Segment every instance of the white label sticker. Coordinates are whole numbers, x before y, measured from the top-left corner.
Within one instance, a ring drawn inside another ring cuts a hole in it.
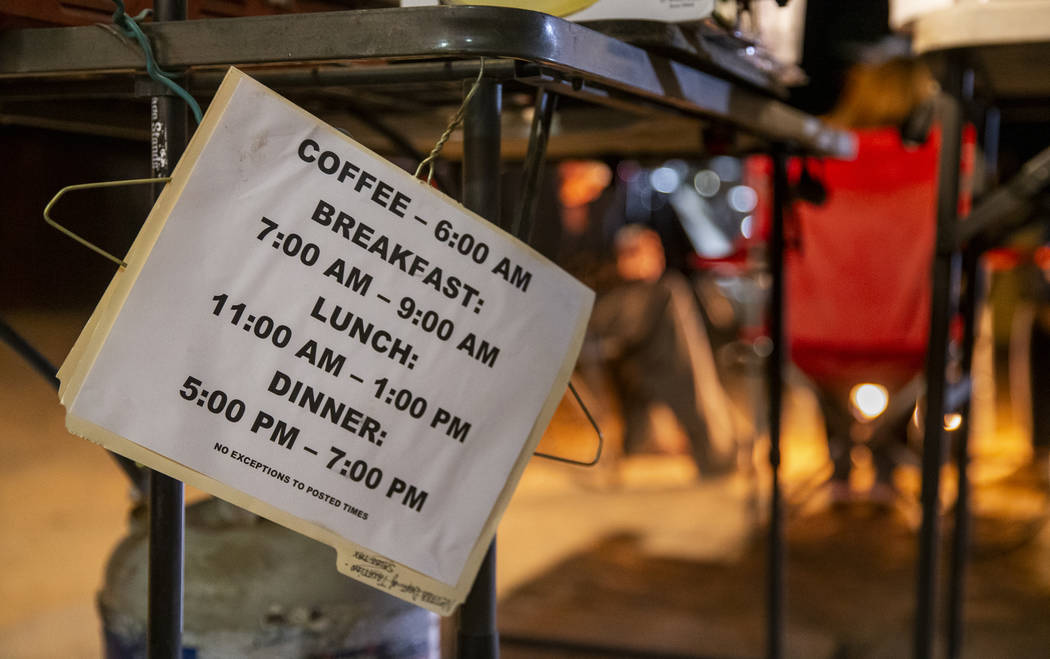
[[[242,76],[191,168],[177,172],[186,182],[70,406],[70,413],[270,505],[449,585],[456,583],[565,365],[572,362],[594,294],[529,248],[250,79]]]

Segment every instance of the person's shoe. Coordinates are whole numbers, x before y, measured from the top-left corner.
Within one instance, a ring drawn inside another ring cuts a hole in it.
[[[876,482],[871,488],[868,493],[868,501],[875,506],[882,508],[891,508],[894,504],[897,498],[897,493],[895,489],[891,484],[883,482]]]
[[[834,480],[830,482],[829,491],[830,502],[833,507],[840,507],[849,504],[853,498],[853,494],[850,488],[848,481],[840,481]]]
[[[721,480],[733,475],[737,470],[737,466],[735,458],[725,458],[723,459],[715,460],[707,464],[702,468],[698,468],[698,474],[702,480],[710,481]]]
[[[1040,451],[1034,454],[1030,460],[1002,479],[1001,483],[1007,485],[1038,490],[1050,490],[1050,462],[1044,452]]]

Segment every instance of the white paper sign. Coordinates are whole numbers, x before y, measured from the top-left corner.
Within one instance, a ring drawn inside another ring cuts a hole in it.
[[[589,290],[515,239],[237,71],[232,70],[149,222],[160,224],[151,237],[140,238],[62,373],[69,416],[100,428],[200,474],[248,496],[249,507],[287,524],[280,511],[366,550],[352,576],[390,589],[391,561],[462,591],[470,557],[480,555],[515,481],[564,388],[594,296]]]

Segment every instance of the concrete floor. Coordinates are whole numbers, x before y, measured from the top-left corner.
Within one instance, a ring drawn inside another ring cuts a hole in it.
[[[99,586],[105,558],[123,532],[129,505],[129,488],[113,461],[99,448],[64,431],[64,413],[51,386],[22,363],[7,347],[0,348],[0,415],[4,426],[0,438],[0,561],[0,657],[100,657],[100,635],[93,595]],[[53,360],[60,363],[87,315],[17,314],[8,320]]]
[[[689,461],[678,455],[652,455],[605,462],[591,471],[534,459],[500,527],[498,576],[505,657],[711,656],[760,657],[763,637],[763,491],[756,492],[756,478],[741,474],[715,482],[697,482]],[[124,477],[101,449],[65,433],[62,409],[49,386],[5,348],[0,349],[0,529],[0,657],[99,657],[99,627],[94,604],[105,558],[125,529],[131,499]],[[914,470],[901,470],[902,502],[894,512],[879,515],[863,504],[831,512],[821,490],[805,488],[826,462],[822,436],[812,398],[796,390],[788,404],[785,473],[789,503],[787,647],[791,656],[892,657],[905,655],[909,643],[916,517]],[[1022,479],[1008,476],[1027,458],[1022,435],[1013,424],[988,422],[975,447],[978,515],[974,560],[967,593],[967,655],[973,657],[1046,657],[1050,652],[1050,534],[1042,523],[1048,507],[1044,494]],[[56,363],[61,362],[88,313],[13,313],[7,318]],[[578,413],[568,405],[559,412],[544,444],[549,451],[587,453],[592,440]]]

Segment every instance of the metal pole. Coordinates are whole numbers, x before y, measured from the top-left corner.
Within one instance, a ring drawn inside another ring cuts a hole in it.
[[[501,84],[484,78],[464,115],[463,200],[465,206],[492,222],[499,225],[500,205],[500,145]],[[460,611],[457,655],[461,659],[496,659],[499,655],[499,643],[496,622],[495,566],[496,544],[494,539],[490,546],[470,592]]]
[[[1001,117],[997,107],[987,107],[984,117],[981,144],[984,163],[985,185],[989,187],[993,186],[998,182],[999,164],[999,150]]]
[[[514,219],[510,232],[530,245],[533,231],[536,201],[541,183],[550,132],[550,128],[557,102],[557,96],[541,88],[537,89],[529,140],[524,166],[520,206],[520,212]]]
[[[783,521],[780,478],[781,449],[780,445],[783,386],[783,366],[785,355],[784,306],[784,212],[789,199],[785,151],[781,145],[775,145],[773,152],[773,199],[771,236],[769,246],[769,268],[771,276],[771,286],[769,306],[769,330],[772,347],[767,363],[768,406],[770,447],[769,456],[772,478],[770,501],[769,541],[767,569],[768,576],[767,611],[767,656],[771,659],[779,659],[783,654],[783,605],[784,557]]]
[[[925,374],[926,382],[926,408],[922,462],[922,484],[921,488],[922,520],[919,539],[916,585],[917,597],[913,644],[913,654],[916,659],[929,659],[933,654],[936,619],[936,597],[938,577],[938,556],[940,545],[940,473],[943,460],[943,422],[949,324],[952,302],[953,271],[957,264],[954,258],[958,200],[962,120],[959,98],[962,85],[961,64],[955,56],[949,56],[946,93],[940,97],[939,109],[941,133],[938,182],[936,243],[932,269],[932,288],[930,322]]]
[[[969,447],[973,393],[972,385],[968,398],[958,411],[962,416],[962,424],[956,431],[957,435],[954,447],[955,460],[958,477],[948,599],[947,656],[951,659],[961,657],[964,630],[963,607],[965,592],[965,580],[969,549],[971,518],[970,512]],[[977,329],[978,311],[983,285],[979,260],[980,251],[971,245],[964,257],[964,292],[960,304],[964,321],[964,331],[962,351],[962,373],[968,376],[971,372]]]
[[[156,471],[150,471],[149,488],[149,546],[148,619],[147,642],[149,659],[179,659],[182,653],[184,525],[184,498],[183,483]],[[187,140],[188,111],[183,101],[173,96],[151,97],[150,120],[152,177],[169,176],[184,148]],[[186,20],[186,0],[156,0],[154,4],[155,16],[158,21]]]
[[[974,382],[972,372],[979,318],[979,310],[984,290],[984,280],[980,262],[983,242],[978,240],[964,248],[962,290],[960,305],[964,326],[961,365],[962,374],[971,383],[966,401],[958,411],[962,416],[962,424],[958,429],[954,449],[957,477],[957,486],[948,600],[947,655],[950,659],[961,657],[964,635],[964,614],[965,580],[970,548],[971,518],[971,485],[969,477],[969,445],[972,421]],[[993,185],[997,177],[999,138],[999,114],[997,108],[989,107],[984,112],[980,141],[985,159],[985,186]],[[967,70],[963,85],[964,98],[972,102],[974,72]]]

